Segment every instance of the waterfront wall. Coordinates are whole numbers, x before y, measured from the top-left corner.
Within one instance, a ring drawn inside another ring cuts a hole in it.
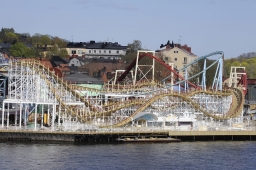
[[[0,130],[0,140],[18,140],[41,141],[75,141],[84,142],[114,142],[117,138],[122,137],[139,137],[143,136],[150,137],[171,137],[180,139],[183,141],[201,141],[201,140],[205,141],[226,140],[256,140],[256,131],[114,131],[96,132],[98,131],[92,132],[59,132],[53,131],[55,132],[47,131],[27,131],[5,130]]]

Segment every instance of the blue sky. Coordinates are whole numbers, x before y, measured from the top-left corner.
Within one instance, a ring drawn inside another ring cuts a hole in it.
[[[151,50],[157,50],[161,44],[165,44],[169,40],[177,43],[186,44],[191,47],[194,54],[201,56],[208,54],[215,51],[224,51],[226,58],[236,57],[243,53],[256,52],[256,0],[106,0],[6,0],[0,0],[0,27],[9,28],[14,28],[17,33],[30,33],[30,35],[37,33],[61,37],[70,41],[79,42],[84,42],[92,40],[99,41],[109,41],[118,42],[122,45],[126,45],[136,39],[142,41],[142,47]]]

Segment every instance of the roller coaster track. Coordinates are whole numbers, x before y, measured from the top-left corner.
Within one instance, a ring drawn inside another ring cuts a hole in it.
[[[47,71],[47,68],[40,64],[37,65],[39,67],[35,67],[36,65],[36,64],[34,60],[33,62],[23,62],[19,64],[23,64],[23,65],[28,67],[36,71],[37,71],[37,72],[40,76],[47,84],[50,90],[54,95],[57,100],[63,108],[67,110],[68,113],[70,113],[70,116],[73,117],[79,117],[77,118],[81,121],[84,121],[82,117],[76,114],[72,109],[73,108],[68,107],[68,105],[67,105],[63,102],[61,98],[53,87],[51,82],[48,80],[47,75],[42,73],[42,69],[46,69]],[[62,85],[64,85],[63,81],[62,80]],[[56,75],[55,78],[57,78]],[[48,71],[49,73],[49,70]]]
[[[149,57],[157,61],[158,62],[170,71],[176,76],[182,80],[184,80],[192,87],[196,89],[199,88],[196,85],[188,81],[177,72],[173,69],[172,68],[172,67],[164,63],[163,61],[156,57],[151,54],[145,53],[141,54],[140,53],[138,60],[139,61],[144,57]],[[132,62],[127,68],[123,74],[117,79],[117,83],[118,82],[122,81],[135,65],[137,60],[137,58],[135,58]]]
[[[143,87],[149,87],[155,86],[161,88],[161,87],[164,88],[164,86],[155,80],[150,82],[146,81],[138,82],[137,84],[133,85],[129,84],[129,85],[119,85],[114,84],[113,87],[110,83],[109,85],[105,84],[104,85],[105,89],[100,90],[98,89],[87,87],[80,86],[74,85],[70,85],[71,88],[75,90],[82,91],[89,91],[94,92],[107,93],[111,92],[116,93],[134,91],[143,91],[145,92],[150,90],[142,88]]]
[[[124,102],[117,102],[113,103],[110,105],[104,106],[105,109],[106,107],[108,111],[104,111],[100,113],[91,113],[91,116],[101,117],[102,115],[107,116],[112,112],[122,109],[126,108],[133,105],[141,105],[148,102],[148,100],[142,99],[138,100],[127,100]],[[196,94],[198,94],[202,93],[211,95],[220,96],[228,96],[232,95],[232,91],[230,90],[228,90],[223,93],[219,92],[215,92],[211,91],[212,92],[204,91],[198,90],[200,91],[195,91],[189,94],[190,95],[184,94],[179,94],[181,95],[190,97]],[[172,109],[176,107],[178,105],[174,104],[176,105],[171,106]],[[169,91],[168,92],[168,93],[173,94],[173,92]],[[154,108],[154,106],[152,106],[150,107]],[[171,96],[175,96],[173,95],[168,95]],[[108,108],[110,107],[111,109]]]
[[[232,118],[237,116],[241,113],[243,106],[244,96],[241,90],[237,89],[228,89],[223,92],[203,91],[193,91],[188,94],[179,94],[169,90],[165,89],[159,89],[152,98],[148,99],[133,100],[129,100],[122,102],[118,102],[115,104],[107,105],[100,111],[96,111],[94,106],[90,105],[87,99],[79,95],[76,88],[68,86],[68,84],[55,75],[42,65],[33,61],[29,61],[23,62],[18,63],[35,71],[46,83],[50,90],[54,95],[56,99],[60,104],[62,108],[66,109],[69,115],[78,117],[79,121],[84,123],[92,121],[92,118],[99,118],[103,116],[109,116],[114,112],[124,108],[127,108],[132,106],[136,106],[137,110],[128,117],[113,125],[113,126],[122,126],[132,121],[135,115],[145,110],[156,101],[163,98],[168,96],[175,97],[182,99],[182,101],[189,103],[197,110],[208,116],[218,120],[222,120]],[[232,95],[232,103],[228,111],[225,115],[221,116],[214,115],[209,113],[199,106],[199,104],[193,101],[190,97],[200,93],[203,93],[211,95],[222,96],[228,96]],[[88,106],[88,111],[85,111],[85,115],[80,115],[77,113],[69,106],[65,103],[60,95],[62,93],[58,93],[60,89],[55,89],[59,87],[59,86],[63,86],[64,90],[71,92],[74,97]],[[53,77],[55,80],[55,86],[52,81],[50,83],[49,77]]]
[[[180,72],[186,69],[199,61],[203,59],[205,59],[211,56],[217,55],[221,55],[220,59],[221,58],[225,57],[224,56],[224,53],[221,51],[218,51],[211,53],[207,55],[200,57],[196,59],[192,62],[188,64],[182,68],[177,71]],[[161,81],[164,81],[172,76],[170,75],[168,76]]]
[[[244,99],[242,91],[238,89],[233,89],[232,93],[233,99],[232,105],[231,105],[229,110],[226,114],[225,116],[219,116],[211,114],[206,111],[199,106],[198,103],[193,102],[192,99],[188,98],[187,96],[183,94],[173,93],[164,93],[157,95],[143,103],[140,108],[139,108],[129,117],[111,126],[114,127],[119,127],[124,125],[132,121],[134,116],[143,111],[153,103],[158,100],[164,97],[168,96],[172,96],[181,98],[184,101],[189,103],[197,110],[201,112],[205,115],[209,117],[211,117],[216,120],[224,120],[228,119],[233,118],[241,114],[243,107],[243,101]],[[220,93],[220,92],[216,95],[226,96],[230,94],[231,93]],[[200,92],[202,91],[198,92],[197,93],[202,93]],[[213,94],[215,93],[211,93],[209,94]],[[110,126],[106,126],[104,127],[108,127]],[[196,93],[196,92],[194,93],[195,95]]]
[[[24,66],[28,66],[32,69],[35,69],[39,75],[40,74],[44,79],[45,80],[47,80],[47,77],[43,74],[40,73],[45,71],[42,70],[45,70],[49,76],[51,76],[55,78],[56,82],[57,82],[63,86],[64,88],[65,89],[71,92],[73,96],[77,98],[78,100],[82,102],[88,107],[94,108],[91,106],[85,98],[81,96],[77,93],[75,88],[73,87],[75,86],[70,86],[65,82],[53,73],[54,72],[49,71],[49,68],[47,68],[43,65],[39,63],[34,60],[30,60],[32,61],[25,61],[16,64],[20,64]],[[52,93],[53,92],[56,92],[57,89],[53,89]]]

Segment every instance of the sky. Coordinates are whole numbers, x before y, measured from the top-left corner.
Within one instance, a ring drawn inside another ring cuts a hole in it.
[[[37,33],[60,37],[69,41],[78,42],[87,42],[91,40],[101,41],[117,42],[122,45],[126,45],[134,40],[140,40],[142,44],[142,48],[153,50],[160,49],[160,44],[166,44],[168,40],[175,43],[186,44],[192,48],[192,52],[198,56],[202,56],[217,51],[223,51],[226,58],[233,58],[245,53],[256,52],[256,0],[0,0],[0,28],[14,28],[15,32],[20,33],[29,33],[31,36]]]

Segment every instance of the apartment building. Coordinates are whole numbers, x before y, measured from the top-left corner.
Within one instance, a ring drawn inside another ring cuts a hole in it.
[[[113,42],[101,42],[89,41],[91,42],[68,43],[67,46],[68,55],[71,56],[76,56],[88,58],[103,59],[114,59],[119,60],[126,54],[127,46],[123,46],[119,44],[118,45],[118,42],[111,43]]]
[[[160,56],[162,60],[169,64],[169,63],[173,63],[175,68],[178,70],[179,70],[188,64],[192,62],[199,57],[197,56],[191,52],[191,47],[188,47],[186,44],[182,46],[183,45],[171,43],[170,42],[169,40],[165,45],[161,44],[160,49],[161,50],[157,50],[159,58]],[[180,75],[185,76],[185,70],[181,72],[180,71]],[[189,66],[188,69],[189,71]]]

